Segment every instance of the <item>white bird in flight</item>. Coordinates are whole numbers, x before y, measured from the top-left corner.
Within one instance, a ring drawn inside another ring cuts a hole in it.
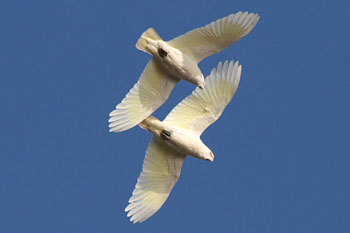
[[[153,136],[146,153],[141,172],[134,189],[128,205],[125,210],[133,223],[145,221],[159,210],[166,200],[179,177],[184,159],[188,155],[213,162],[215,156],[208,147],[201,141],[200,136],[204,130],[219,118],[227,105],[233,97],[238,87],[241,74],[241,65],[232,61],[229,63],[226,61],[223,66],[220,61],[217,67],[212,70],[210,74],[205,80],[205,86],[203,89],[197,88],[170,112],[164,121],[160,121],[154,117],[150,116],[140,123],[140,127],[152,132]]]
[[[198,67],[198,63],[205,58],[221,51],[242,38],[250,32],[255,26],[260,18],[258,14],[237,12],[221,19],[215,21],[203,27],[192,30],[167,42],[163,41],[153,28],[150,28],[143,33],[136,45],[138,49],[151,54],[152,58],[146,66],[138,81],[125,97],[110,114],[109,124],[110,132],[119,132],[127,130],[135,126],[150,115],[166,101],[176,83],[181,79],[185,80],[192,83],[201,88],[205,85],[203,74]]]

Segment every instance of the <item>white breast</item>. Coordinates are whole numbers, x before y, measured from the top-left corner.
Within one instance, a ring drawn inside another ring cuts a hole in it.
[[[162,41],[157,41],[157,47],[163,49],[167,54],[167,56],[160,57],[157,53],[157,57],[160,62],[165,68],[169,72],[174,76],[180,79],[183,79],[196,85],[201,85],[204,80],[204,78],[199,68],[198,67],[197,63],[190,59],[187,55],[183,53],[179,50],[173,47],[169,46],[166,42]]]
[[[176,150],[187,155],[190,155],[201,159],[205,159],[205,155],[202,153],[208,150],[207,146],[203,143],[199,137],[195,135],[188,131],[174,127],[169,127],[169,132],[170,130],[171,134],[170,140],[166,141],[167,144]]]

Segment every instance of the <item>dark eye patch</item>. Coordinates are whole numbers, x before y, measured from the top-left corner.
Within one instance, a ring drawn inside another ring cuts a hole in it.
[[[158,48],[158,54],[161,55],[159,56],[163,58],[167,56],[169,54],[167,52],[160,48],[159,50]]]

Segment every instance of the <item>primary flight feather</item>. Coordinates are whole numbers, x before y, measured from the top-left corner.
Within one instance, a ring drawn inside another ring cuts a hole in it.
[[[168,114],[164,121],[160,121],[151,115],[140,123],[140,127],[144,128],[152,133],[153,137],[148,147],[143,164],[141,173],[138,179],[128,205],[125,210],[133,223],[142,222],[146,220],[158,211],[167,199],[171,191],[178,179],[180,175],[183,162],[186,156],[190,155],[200,159],[207,160],[213,162],[215,156],[208,147],[201,141],[200,136],[206,128],[218,119],[236,92],[240,80],[241,72],[241,66],[237,63],[227,61],[223,64],[219,63],[216,69],[214,68],[205,80],[205,86],[203,89],[197,88]]]
[[[193,83],[200,88],[204,87],[205,83],[203,75],[201,71],[198,67],[198,63],[205,58],[211,55],[219,52],[248,34],[255,26],[260,18],[258,14],[237,12],[221,19],[215,21],[203,27],[192,30],[167,42],[163,41],[153,28],[150,28],[142,34],[136,45],[137,48],[152,55],[152,59],[147,64],[139,80],[129,92],[119,105],[117,105],[115,110],[110,113],[109,126],[111,132],[120,132],[134,127],[151,114],[165,102],[173,88],[180,79]]]

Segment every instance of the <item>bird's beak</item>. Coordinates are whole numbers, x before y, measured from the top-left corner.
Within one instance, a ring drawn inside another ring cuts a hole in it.
[[[203,77],[202,79],[199,84],[198,82],[197,85],[200,89],[203,89],[205,86],[205,82]],[[198,77],[197,75],[196,77]]]
[[[213,162],[214,160],[214,154],[212,152],[211,154],[210,158],[211,156],[210,161]]]

